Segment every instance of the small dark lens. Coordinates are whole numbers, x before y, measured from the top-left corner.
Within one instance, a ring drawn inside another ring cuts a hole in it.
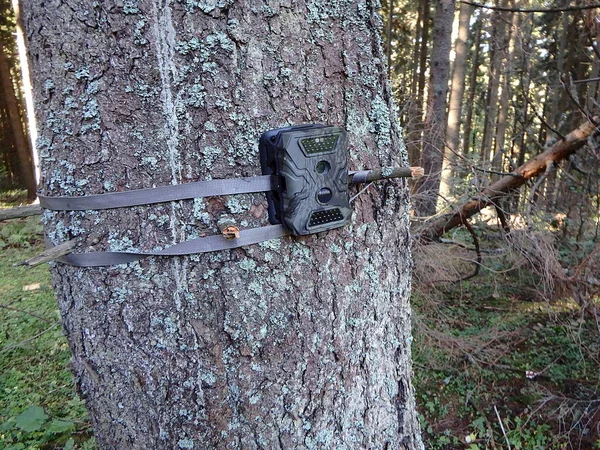
[[[317,163],[315,168],[316,172],[320,174],[324,174],[328,173],[331,167],[329,163],[326,161],[322,160]]]
[[[318,192],[317,197],[318,201],[322,204],[326,204],[331,200],[333,195],[331,190],[327,188],[323,188]]]

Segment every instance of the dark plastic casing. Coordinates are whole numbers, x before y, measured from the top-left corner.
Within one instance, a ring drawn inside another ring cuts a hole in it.
[[[267,192],[269,220],[272,224],[282,224],[296,235],[305,235],[325,231],[344,226],[350,220],[352,212],[349,202],[346,139],[346,133],[343,128],[316,124],[287,127],[268,131],[262,135],[259,144],[261,164],[263,175],[272,175],[272,192]]]

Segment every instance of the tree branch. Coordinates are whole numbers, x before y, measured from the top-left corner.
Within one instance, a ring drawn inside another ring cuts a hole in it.
[[[36,204],[36,205],[23,206],[4,209],[0,209],[0,221],[2,221],[17,218],[21,218],[30,216],[35,215],[40,215],[42,211],[40,206]]]
[[[474,230],[468,221],[467,217],[463,217],[462,223],[471,235],[473,239],[473,243],[475,248],[477,261],[474,262],[475,268],[473,273],[462,278],[456,281],[457,283],[466,281],[473,278],[479,274],[482,262],[482,255],[480,250],[480,246],[478,238]]]
[[[464,220],[476,214],[484,208],[498,203],[498,200],[513,190],[518,188],[524,184],[530,179],[538,176],[545,172],[548,163],[554,163],[565,159],[585,145],[589,136],[596,131],[599,117],[595,117],[593,122],[588,121],[569,133],[565,138],[558,141],[548,149],[528,161],[515,170],[511,176],[506,176],[493,183],[482,191],[480,195],[466,203],[452,212],[445,214],[430,222],[425,224],[414,238],[424,242],[437,241],[445,233],[455,227],[462,224]]]
[[[546,164],[546,168],[544,173],[539,178],[533,186],[530,191],[526,211],[527,224],[530,226],[532,225],[531,212],[534,199],[536,193],[539,188],[553,169],[554,165],[552,161],[548,161]]]

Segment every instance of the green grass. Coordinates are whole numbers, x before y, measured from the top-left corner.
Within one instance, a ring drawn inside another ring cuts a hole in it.
[[[42,251],[39,216],[0,223],[0,250],[2,254],[0,261],[0,449],[30,449],[79,448],[90,449],[95,447],[84,405],[76,394],[71,374],[68,369],[70,353],[60,325],[60,319],[52,289],[50,275],[47,265],[31,268],[13,265],[27,259]]]

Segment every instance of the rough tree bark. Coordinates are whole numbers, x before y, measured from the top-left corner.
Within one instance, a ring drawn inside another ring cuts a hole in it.
[[[446,214],[427,224],[419,231],[416,237],[421,242],[437,241],[448,231],[464,223],[464,221],[488,206],[498,205],[498,201],[508,193],[524,184],[530,179],[544,173],[549,165],[562,161],[585,145],[586,141],[598,128],[597,124],[600,123],[600,117],[595,117],[593,122],[587,122],[571,132],[547,150],[537,155],[508,175],[491,184],[480,193],[478,197],[460,206],[450,213]]]
[[[52,271],[64,328],[73,353],[73,369],[91,415],[100,448],[237,448],[252,449],[331,448],[422,448],[410,379],[410,348],[408,194],[404,183],[385,182],[357,198],[352,226],[309,237],[285,238],[234,250],[183,258],[152,258],[120,267],[82,269],[56,264]],[[256,142],[264,130],[290,124],[317,122],[343,125],[348,131],[351,169],[405,164],[406,155],[386,79],[377,6],[369,1],[150,1],[100,2],[89,0],[24,1],[24,9],[36,98],[44,194],[51,195],[83,195],[217,178],[260,175]],[[261,194],[216,198],[100,212],[44,213],[47,235],[54,245],[93,231],[102,238],[96,249],[153,249],[218,231],[218,219],[233,217],[243,229],[266,225],[265,199]]]

